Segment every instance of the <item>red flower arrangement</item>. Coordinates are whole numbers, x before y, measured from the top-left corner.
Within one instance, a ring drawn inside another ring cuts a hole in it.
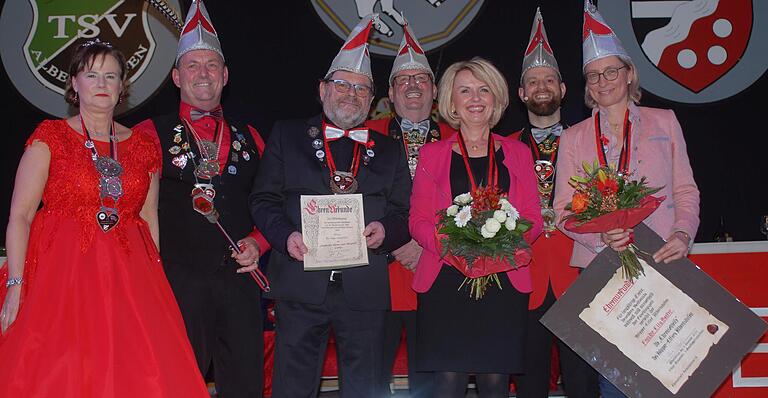
[[[648,217],[666,198],[650,196],[662,188],[647,187],[646,177],[642,177],[639,181],[631,180],[625,175],[621,175],[610,166],[599,166],[596,161],[592,165],[582,163],[586,176],[571,176],[569,183],[575,189],[571,202],[565,208],[573,213],[566,217],[564,226],[567,230],[579,233],[601,233],[616,229],[626,229],[634,227]],[[619,252],[624,278],[631,280],[644,273],[642,267],[635,253],[639,250],[631,240],[628,248]]]

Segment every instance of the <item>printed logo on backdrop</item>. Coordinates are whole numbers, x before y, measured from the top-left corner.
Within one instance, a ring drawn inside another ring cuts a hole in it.
[[[763,75],[768,68],[768,11],[768,1],[762,0],[631,0],[630,2],[616,1],[601,1],[598,6],[601,13],[619,37],[638,68],[642,87],[652,93],[669,100],[685,103],[706,103],[718,101],[735,95],[747,89]]]
[[[164,83],[173,64],[179,35],[160,13],[141,0],[91,0],[78,2],[67,0],[15,0],[6,2],[0,16],[0,55],[5,69],[15,87],[26,100],[44,112],[63,118],[76,111],[65,102],[63,96],[68,75],[67,71],[73,54],[82,43],[96,39],[109,42],[126,55],[128,78],[130,86],[128,99],[117,107],[117,114],[122,114],[140,105],[151,97]],[[178,11],[179,7],[178,1],[174,0],[168,3]]]
[[[372,32],[368,50],[376,54],[395,57],[403,36],[404,15],[413,28],[422,47],[427,52],[444,46],[466,29],[479,12],[484,0],[398,0],[310,0],[320,19],[343,41],[362,17],[372,13],[379,13],[380,23],[374,25],[375,32]]]

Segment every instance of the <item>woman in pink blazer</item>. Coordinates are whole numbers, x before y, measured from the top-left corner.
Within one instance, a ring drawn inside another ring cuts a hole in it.
[[[640,94],[637,73],[633,64],[614,55],[591,62],[585,67],[586,77],[593,73],[602,73],[594,83],[587,82],[587,104],[593,104],[593,113],[591,117],[565,131],[561,137],[554,205],[561,230],[576,241],[570,265],[583,268],[607,245],[618,251],[627,247],[631,230],[615,230],[602,234],[578,234],[562,229],[563,218],[569,214],[564,208],[570,201],[574,190],[568,183],[569,176],[578,175],[582,168],[582,162],[591,163],[602,155],[597,152],[595,121],[599,118],[601,146],[606,149],[608,163],[616,166],[621,156],[625,131],[624,119],[626,114],[630,125],[630,155],[627,167],[633,179],[647,178],[649,186],[664,187],[656,196],[666,196],[666,200],[643,222],[668,242],[654,256],[654,260],[668,262],[686,256],[692,239],[697,230],[699,222],[699,192],[692,173],[680,124],[672,111],[638,106],[633,99],[639,99]],[[618,73],[614,80],[607,80],[605,74]]]
[[[497,185],[523,216],[534,224],[525,237],[531,243],[541,231],[542,223],[535,178],[530,150],[518,141],[493,134],[489,131],[500,119],[508,103],[507,81],[489,61],[479,58],[456,63],[447,69],[439,85],[439,109],[442,116],[460,132],[447,139],[425,145],[421,150],[411,198],[410,229],[412,236],[424,248],[416,269],[413,286],[418,293],[418,316],[417,371],[435,372],[433,397],[464,397],[469,373],[476,374],[480,397],[508,397],[509,374],[521,372],[522,367],[528,294],[531,290],[531,276],[526,266],[509,272],[502,279],[502,289],[491,285],[481,300],[471,299],[467,291],[457,290],[464,278],[461,273],[441,260],[436,236],[437,212],[450,206],[454,197],[471,189],[470,172],[478,186],[485,185],[488,167],[496,167],[499,176]],[[459,138],[464,140],[466,156],[459,149]],[[495,162],[489,165],[489,154],[493,149]]]

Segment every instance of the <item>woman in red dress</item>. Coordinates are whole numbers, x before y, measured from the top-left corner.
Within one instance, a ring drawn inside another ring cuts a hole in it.
[[[159,154],[145,134],[137,133],[113,121],[114,108],[124,94],[125,60],[122,54],[107,43],[95,41],[84,44],[76,51],[71,65],[66,99],[80,110],[78,115],[67,119],[43,121],[28,140],[16,177],[7,232],[8,262],[0,268],[0,397],[209,397],[188,342],[180,313],[162,269],[157,249],[157,203]]]

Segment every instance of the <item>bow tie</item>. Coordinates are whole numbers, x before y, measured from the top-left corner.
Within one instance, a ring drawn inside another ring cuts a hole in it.
[[[348,137],[354,141],[365,144],[368,140],[368,135],[369,133],[367,128],[360,128],[348,130],[345,130],[330,126],[324,126],[324,135],[327,141],[333,141],[340,138],[344,137]]]
[[[407,132],[418,130],[421,134],[425,135],[429,131],[430,123],[428,119],[417,123],[415,123],[407,119],[403,118],[400,123],[402,131]]]
[[[558,137],[561,135],[563,128],[562,124],[556,123],[555,125],[545,128],[539,128],[531,127],[531,132],[534,139],[536,143],[540,143],[551,135]]]
[[[207,116],[212,117],[218,120],[223,117],[223,111],[220,107],[210,111],[205,111],[198,109],[190,109],[190,117],[192,121],[196,121],[202,118]]]

